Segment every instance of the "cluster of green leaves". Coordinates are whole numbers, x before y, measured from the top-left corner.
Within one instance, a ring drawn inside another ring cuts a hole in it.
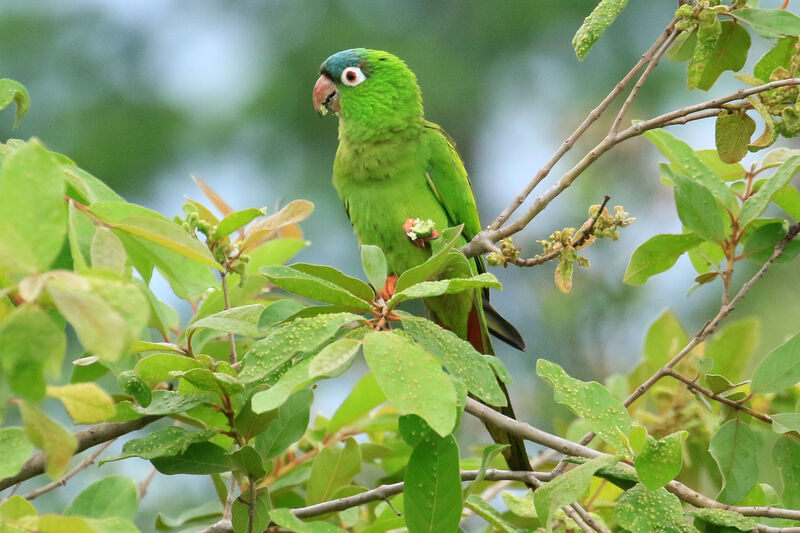
[[[673,187],[677,214],[684,228],[683,234],[658,234],[641,245],[633,254],[625,274],[625,283],[642,285],[647,279],[672,267],[680,256],[687,252],[698,275],[694,280],[700,285],[720,279],[728,292],[735,262],[744,259],[763,264],[770,257],[776,245],[786,234],[791,219],[800,220],[800,191],[789,183],[800,168],[800,152],[786,149],[777,149],[767,154],[759,165],[747,170],[739,163],[723,163],[717,150],[695,150],[666,131],[658,129],[645,134],[668,159],[670,164],[661,164],[662,181]],[[789,242],[778,261],[789,262],[800,252],[800,242]],[[785,217],[763,217],[770,203],[774,203],[785,212]]]
[[[0,144],[0,288],[0,344],[4,349],[0,405],[16,404],[24,426],[0,428],[0,479],[17,475],[36,447],[44,453],[48,477],[62,478],[79,444],[74,435],[37,406],[47,396],[59,399],[75,424],[130,421],[145,416],[172,418],[175,425],[156,424],[148,434],[125,442],[121,454],[102,463],[136,457],[149,460],[159,473],[209,475],[221,499],[175,516],[159,515],[157,529],[180,529],[220,518],[228,493],[221,475],[234,475],[243,491],[232,510],[235,531],[263,530],[271,521],[296,531],[339,530],[329,523],[303,524],[287,510],[364,491],[354,479],[370,464],[372,479],[406,479],[409,489],[393,503],[402,509],[404,498],[420,509],[404,519],[376,504],[366,516],[353,510],[339,513],[337,524],[359,529],[381,523],[414,531],[457,527],[463,505],[457,445],[453,436],[468,393],[495,407],[507,402],[496,376],[511,382],[500,360],[481,354],[451,331],[397,309],[406,301],[501,286],[491,274],[474,275],[466,258],[453,247],[460,239],[460,228],[445,229],[433,242],[431,259],[399,276],[391,299],[380,297],[387,279],[387,261],[378,247],[361,248],[367,283],[325,266],[307,264],[281,265],[306,244],[295,224],[311,214],[311,203],[296,200],[269,217],[264,209],[233,210],[201,180],[195,181],[222,216],[218,217],[204,204],[190,199],[174,220],[126,201],[63,155],[51,152],[35,139]],[[138,503],[133,480],[112,475],[82,491],[61,515],[39,515],[23,497],[10,498],[0,509],[0,524],[15,531],[137,531],[132,522]],[[316,382],[343,374],[362,353],[369,369],[331,419],[309,419]],[[155,271],[166,279],[176,296],[192,304],[193,316],[183,325],[176,310],[155,296],[149,285]],[[82,347],[67,384],[58,385],[70,327]],[[15,100],[23,111],[28,97],[21,86],[9,81],[0,86],[5,106]]]

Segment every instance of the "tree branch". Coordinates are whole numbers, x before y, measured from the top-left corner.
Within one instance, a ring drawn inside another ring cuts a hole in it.
[[[574,144],[582,135],[603,113],[636,75],[650,60],[672,33],[676,21],[674,18],[665,30],[628,73],[611,91],[596,108],[595,107],[573,133],[565,140],[547,163],[539,170],[535,176],[514,200],[498,216],[487,228],[491,231],[497,231],[514,212],[518,209],[533,190],[549,173],[558,161],[572,148]]]
[[[493,229],[494,224],[480,232],[468,243],[460,249],[468,257],[482,254],[491,250],[493,244],[522,230],[553,200],[567,188],[595,161],[614,146],[630,138],[640,135],[646,131],[667,125],[678,124],[682,119],[693,120],[690,115],[712,109],[721,109],[730,102],[743,99],[749,96],[784,86],[800,85],[800,78],[792,78],[772,82],[755,87],[739,90],[734,93],[698,104],[678,109],[673,111],[633,125],[618,133],[611,132],[553,185],[539,197],[534,202],[525,213],[510,225]],[[533,189],[529,186],[517,197],[512,205],[521,204]],[[702,117],[707,116],[703,112]]]
[[[137,419],[119,423],[101,423],[75,434],[78,444],[75,454],[79,453],[98,444],[112,440],[123,435],[140,429],[163,417],[161,416],[148,416]],[[16,484],[44,473],[46,461],[43,453],[39,452],[26,462],[21,471],[14,476],[0,480],[0,491]]]
[[[58,487],[65,485],[67,481],[79,472],[94,463],[95,459],[107,449],[114,441],[110,440],[82,461],[73,469],[61,478],[50,483],[40,488],[34,490],[23,496],[27,500],[31,500]]]
[[[769,415],[751,409],[742,404],[715,393],[712,391],[703,387],[691,379],[669,368],[666,374],[685,384],[688,388],[706,396],[707,397],[741,411],[768,424],[772,424],[773,420]]]
[[[551,448],[572,456],[589,458],[602,457],[607,457],[607,454],[547,433],[525,423],[514,420],[467,397],[465,411],[483,420],[499,427],[514,435]],[[785,518],[793,520],[800,520],[800,510],[786,509],[771,507],[752,507],[734,506],[723,504],[699,493],[677,481],[671,481],[664,486],[670,492],[674,494],[684,501],[698,507],[723,509],[737,512],[746,516],[752,516],[778,518]],[[571,453],[564,452],[564,442],[568,443]],[[633,468],[623,463],[619,464],[624,468]],[[544,481],[538,474],[537,480]]]

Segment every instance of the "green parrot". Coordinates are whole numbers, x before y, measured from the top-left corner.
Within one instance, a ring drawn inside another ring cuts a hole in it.
[[[463,225],[461,246],[481,230],[478,212],[466,170],[452,140],[442,128],[424,118],[421,94],[415,76],[402,60],[387,52],[360,48],[338,52],[323,61],[313,92],[313,106],[321,116],[330,111],[339,117],[339,144],[334,161],[333,182],[361,244],[376,245],[384,251],[390,276],[382,292],[388,297],[393,291],[397,275],[424,262],[431,254],[429,239],[421,238],[411,231],[414,220],[432,221],[438,229]],[[488,291],[474,290],[468,292],[425,299],[425,304],[432,319],[469,342],[481,353],[493,355],[490,332],[519,349],[525,349],[521,335],[488,304]],[[504,455],[511,469],[531,470],[522,440],[495,427],[486,426],[495,441],[510,444]],[[470,275],[485,271],[483,260],[479,257],[470,260]],[[506,406],[499,409],[504,414],[515,417],[509,400]]]

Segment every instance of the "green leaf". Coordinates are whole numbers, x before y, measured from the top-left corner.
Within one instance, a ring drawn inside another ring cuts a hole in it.
[[[797,509],[800,505],[800,444],[788,436],[784,436],[777,441],[774,446],[772,452],[772,459],[773,463],[780,471],[783,484],[783,490],[781,500],[783,506],[793,509]]]
[[[324,447],[312,464],[311,472],[306,489],[306,504],[311,505],[332,499],[333,494],[340,488],[349,484],[353,477],[361,471],[361,458],[358,446],[354,438],[350,438],[345,442],[345,446],[341,448]]]
[[[314,356],[309,365],[309,377],[313,378],[321,376],[335,377],[345,370],[356,355],[361,345],[361,341],[349,338],[343,338],[335,341],[324,347],[318,354]]]
[[[60,253],[67,231],[67,210],[64,195],[65,190],[63,177],[57,161],[36,140],[22,144],[5,155],[0,168],[0,213],[4,214],[0,220],[0,272],[15,277],[48,270]],[[0,99],[3,91],[0,87]]]
[[[32,401],[39,401],[45,396],[45,371],[60,370],[61,364],[66,348],[66,337],[62,328],[57,325],[44,310],[32,304],[23,304],[11,312],[0,324],[0,346],[2,346],[2,357],[0,357],[0,367],[7,378],[12,391],[17,395]]]
[[[748,228],[753,228],[758,224],[760,225],[750,234],[745,236],[745,245],[742,255],[749,260],[757,263],[762,264],[769,260],[773,253],[775,247],[787,234],[783,221],[779,220],[771,222],[766,219],[756,219]],[[775,263],[784,263],[789,262],[800,253],[800,241],[793,240],[786,244],[781,255],[775,259]]]
[[[684,62],[688,61],[692,58],[697,42],[697,36],[696,27],[679,33],[672,46],[667,51],[667,57],[673,61],[680,62]]]
[[[202,475],[225,472],[232,469],[232,462],[224,448],[210,442],[197,442],[189,445],[184,452],[174,456],[158,457],[151,460],[154,467],[160,472],[167,475],[182,474],[189,474]]]
[[[77,449],[77,440],[73,435],[60,425],[52,420],[34,405],[24,401],[19,401],[18,405],[23,419],[26,434],[31,443],[44,452],[46,460],[45,471],[50,478],[55,480],[64,473],[70,460]]]
[[[756,482],[758,474],[758,468],[757,459],[760,447],[760,440],[749,426],[737,420],[729,420],[712,436],[709,446],[709,452],[717,463],[723,479],[723,487],[716,500],[723,503],[734,504],[744,497],[751,489]]]
[[[720,39],[722,32],[722,27],[720,21],[715,16],[702,20],[697,28],[697,40],[693,52],[691,60],[687,68],[687,85],[689,89],[697,88],[704,76],[705,72],[709,67],[713,68],[713,63],[716,55],[717,45]]]
[[[23,429],[16,427],[8,427],[0,429],[0,480],[16,475],[22,468],[33,452],[33,446],[27,438]]]
[[[294,263],[291,268],[303,273],[323,279],[333,283],[343,288],[365,301],[370,302],[374,299],[374,292],[369,286],[359,279],[347,275],[332,267],[324,265],[317,265],[305,263]]]
[[[502,497],[504,502],[508,507],[510,512],[518,516],[525,518],[538,518],[535,507],[533,493],[529,491],[520,496],[508,491],[502,491]]]
[[[585,58],[589,51],[605,31],[614,21],[627,4],[627,0],[601,0],[591,13],[585,20],[574,36],[572,42],[577,57],[580,61]]]
[[[304,304],[288,298],[275,301],[266,307],[259,318],[258,325],[259,330],[264,331],[286,320],[305,308]]]
[[[388,270],[385,256],[379,247],[372,245],[361,245],[361,261],[363,270],[374,289],[379,292],[384,288]]]
[[[775,433],[782,434],[793,431],[800,434],[800,413],[778,413],[770,415],[773,421],[772,428]]]
[[[36,533],[61,533],[65,532],[76,533],[97,533],[88,524],[87,520],[83,518],[71,516],[72,517],[49,514],[40,516],[36,528]]]
[[[92,518],[118,517],[129,520],[134,520],[138,505],[136,483],[131,479],[125,476],[116,475],[106,477],[92,484],[77,495],[64,511],[64,515],[77,515]]]
[[[342,328],[350,323],[358,323],[363,322],[364,318],[348,313],[332,313],[303,318],[298,318],[272,330],[271,334],[253,344],[243,358],[243,368],[239,375],[241,382],[246,383],[257,381],[272,372],[291,359],[294,355],[304,352],[311,353],[318,350],[323,344],[327,342]]]
[[[452,435],[442,437],[428,430],[416,445],[408,461],[404,479],[405,483],[404,500],[406,523],[409,533],[434,532],[446,532],[457,531],[463,505],[462,500],[458,447]]]
[[[748,146],[748,150],[755,152],[770,146],[778,139],[778,132],[776,128],[776,122],[770,111],[759,98],[752,96],[747,98],[764,121],[765,128],[762,134]]]
[[[404,272],[399,276],[395,289],[395,294],[419,283],[433,279],[440,274],[447,264],[451,250],[461,235],[462,226],[448,228],[442,231],[439,238],[433,241],[434,246],[439,246],[434,251],[430,258],[423,263]]]
[[[278,525],[291,531],[297,533],[340,533],[344,530],[342,530],[327,522],[310,522],[306,523],[294,516],[291,510],[286,508],[273,509],[270,513],[270,519]]]
[[[111,396],[94,383],[78,383],[61,386],[47,386],[47,396],[58,398],[62,402],[73,421],[78,424],[90,424],[103,421],[114,416],[117,411]]]
[[[760,320],[756,318],[747,318],[727,325],[720,330],[710,339],[706,340],[705,347],[705,356],[715,360],[715,371],[735,381],[740,380],[742,371],[748,363],[760,341]]]
[[[510,446],[507,444],[495,444],[487,446],[483,449],[481,462],[477,476],[464,490],[464,498],[466,499],[475,487],[484,479],[486,471],[492,464],[495,458],[502,453],[504,449]]]
[[[96,228],[86,214],[76,208],[74,202],[69,202],[68,215],[68,240],[70,247],[70,252],[73,263],[73,267],[75,271],[81,271],[88,268],[87,258],[90,253],[91,242],[96,231]]]
[[[800,191],[791,185],[786,185],[774,193],[772,200],[788,214],[796,220],[800,220]]]
[[[289,292],[310,298],[319,301],[337,305],[355,312],[368,312],[371,308],[371,297],[367,300],[355,294],[332,281],[313,275],[308,274],[294,268],[281,265],[267,265],[258,270],[277,286]],[[371,293],[369,287],[359,281]],[[339,273],[342,277],[338,277],[340,282],[344,274]]]
[[[655,531],[676,532],[691,532],[698,533],[696,529],[690,526],[683,517],[683,510],[679,499],[662,488],[650,492],[643,484],[638,484],[632,488],[626,491],[618,498],[614,513],[617,523],[631,533],[650,533]]]
[[[124,275],[125,271],[127,255],[123,245],[119,238],[112,232],[105,228],[99,227],[95,232],[91,242],[90,253],[92,267],[111,271],[119,275]]]
[[[732,21],[722,21],[720,34],[707,57],[707,61],[697,82],[695,87],[705,90],[710,90],[724,70],[738,71],[743,67],[746,61],[751,42],[748,32],[741,26]]]
[[[206,328],[247,337],[258,337],[260,332],[258,325],[259,320],[265,308],[262,304],[251,304],[224,310],[202,318],[188,325],[186,329],[187,334],[202,328]]]
[[[117,517],[105,517],[107,518],[97,519],[91,518],[85,520],[94,533],[142,533],[131,521]]]
[[[250,208],[234,212],[227,215],[219,222],[213,232],[212,237],[213,240],[218,240],[226,236],[241,228],[256,218],[262,216],[266,215],[266,209]]]
[[[633,285],[640,285],[652,276],[665,271],[672,267],[680,256],[687,251],[699,245],[703,241],[700,237],[692,233],[684,234],[663,234],[654,236],[637,248],[632,255],[624,276],[624,282]]]
[[[183,355],[179,355],[172,353],[158,353],[144,357],[136,363],[134,370],[141,379],[150,385],[154,385],[174,378],[169,372],[176,371],[187,371],[196,368],[202,368],[202,365],[195,359]]]
[[[194,386],[197,389],[219,395],[224,391],[225,394],[232,396],[243,391],[244,386],[238,382],[237,378],[222,371],[213,372],[206,368],[197,368],[186,371],[174,371],[170,372],[171,376],[178,377]]]
[[[172,222],[147,217],[135,216],[126,218],[111,227],[118,232],[124,232],[165,248],[184,257],[220,271],[223,269],[213,257],[207,247],[198,240],[188,234],[181,228]]]
[[[12,495],[0,503],[0,523],[2,523],[4,519],[13,521],[28,516],[36,516],[37,512],[33,505],[27,500],[21,496],[17,495]]]
[[[312,391],[307,389],[296,392],[282,405],[277,409],[277,415],[264,432],[257,435],[255,439],[255,448],[265,461],[275,458],[281,454],[304,435],[309,422],[310,408],[314,398]]]
[[[653,490],[663,486],[679,474],[682,466],[682,443],[689,434],[685,431],[679,431],[657,440],[648,436],[643,450],[635,457],[635,466],[639,479],[648,489]]]
[[[770,82],[771,75],[776,68],[783,67],[789,70],[791,59],[795,53],[796,38],[789,37],[785,37],[778,40],[775,46],[762,57],[754,67],[754,75],[764,83]]]
[[[732,112],[722,111],[716,121],[716,129],[715,138],[716,146],[720,159],[724,162],[730,164],[739,162],[748,152],[748,147],[752,135],[756,128],[755,121],[743,112]]]
[[[269,512],[271,508],[271,502],[269,493],[267,489],[257,491],[254,507],[254,514],[252,530],[250,528],[250,503],[249,505],[250,496],[249,491],[243,492],[235,501],[232,508],[232,521],[234,533],[262,532],[268,530],[270,522],[269,516]]]
[[[751,386],[751,392],[755,394],[778,393],[800,382],[800,334],[796,334],[786,342],[773,349],[757,367],[754,371]]]
[[[470,278],[457,278],[434,281],[428,281],[422,282],[407,288],[400,291],[396,291],[392,297],[387,303],[388,308],[392,308],[404,301],[412,299],[425,298],[461,292],[472,289],[489,287],[501,290],[502,286],[493,275],[489,273],[483,273]]]
[[[276,383],[267,390],[263,390],[254,394],[251,400],[251,408],[256,413],[262,413],[276,409],[285,403],[291,395],[315,381],[315,379],[309,376],[308,368],[311,360],[307,358],[302,360],[290,368],[280,377]]]
[[[166,415],[185,411],[203,403],[210,403],[214,401],[214,397],[207,394],[184,394],[174,391],[157,390],[152,392],[152,399],[150,404],[146,407],[136,406],[132,406],[133,410],[142,415]]]
[[[213,430],[195,431],[178,426],[169,426],[157,430],[143,437],[127,441],[123,446],[121,455],[101,461],[101,464],[133,457],[138,457],[149,460],[159,457],[181,455],[192,444],[207,441],[217,433]]]
[[[655,129],[643,133],[659,150],[669,160],[672,167],[676,172],[690,177],[695,181],[709,189],[725,208],[737,214],[739,207],[739,202],[736,196],[725,184],[721,176],[704,164],[700,156],[687,144],[662,129]]]
[[[717,202],[711,191],[698,182],[679,174],[674,174],[675,186],[675,201],[678,215],[683,225],[702,239],[721,243],[725,237],[725,222],[727,215],[724,210]]]
[[[267,475],[262,457],[253,446],[247,445],[242,447],[229,454],[233,468],[241,472],[246,476],[252,476],[255,481],[259,480]]]
[[[738,513],[721,509],[696,508],[689,511],[690,515],[694,516],[696,521],[698,520],[704,523],[711,524],[725,528],[733,528],[737,530],[747,532],[757,530],[758,526],[757,522],[752,518],[744,516]]]
[[[416,414],[425,420],[433,430],[443,436],[448,435],[455,427],[457,396],[453,384],[435,357],[408,339],[391,332],[371,332],[365,336],[363,349],[366,361],[381,388],[400,414]]]
[[[626,444],[621,434],[626,436],[630,433],[632,425],[629,413],[619,400],[600,384],[596,382],[583,382],[570,377],[561,367],[556,364],[540,358],[537,362],[537,374],[547,381],[554,389],[554,397],[556,401],[565,405],[575,414],[586,421],[595,433],[616,449],[622,451],[626,450]]]
[[[327,429],[329,433],[334,433],[343,427],[351,424],[367,414],[371,410],[386,401],[386,396],[381,389],[375,378],[374,374],[368,373],[361,378],[353,387],[350,393],[335,412],[328,425]]]
[[[737,20],[746,24],[754,28],[762,37],[769,38],[776,38],[784,36],[796,36],[800,35],[800,18],[790,11],[781,9],[766,9],[746,8],[732,11],[730,12]]]
[[[775,193],[783,187],[788,184],[794,175],[800,168],[800,156],[793,156],[784,162],[773,175],[769,177],[759,190],[745,201],[742,207],[739,220],[739,225],[743,228],[758,217],[766,208]]]
[[[739,163],[726,163],[722,161],[717,150],[712,150],[698,150],[694,152],[701,162],[713,172],[717,174],[723,181],[735,181],[745,178],[746,172],[743,166]]]
[[[0,79],[0,110],[5,108],[13,101],[16,105],[16,116],[14,124],[15,129],[19,124],[21,120],[28,110],[30,102],[29,96],[24,86],[13,80],[9,79]]]
[[[220,502],[210,501],[184,511],[174,518],[166,516],[162,513],[158,514],[155,524],[155,529],[159,531],[167,530],[184,526],[200,521],[205,522],[210,519],[222,517],[223,506]]]
[[[482,400],[493,406],[503,406],[507,404],[506,397],[499,385],[494,373],[486,360],[467,342],[461,339],[455,334],[436,325],[431,321],[415,317],[406,313],[400,313],[404,330],[429,352],[438,358],[449,373],[462,381],[469,391]]]
[[[86,350],[104,360],[114,361],[119,359],[139,337],[141,332],[147,324],[149,312],[147,301],[139,289],[131,283],[110,279],[90,277],[83,277],[68,273],[62,273],[58,277],[52,276],[47,282],[47,288],[59,311],[73,326],[81,343]]]
[[[557,510],[578,500],[588,488],[595,473],[601,468],[615,465],[620,459],[616,456],[605,456],[592,459],[581,465],[557,477],[534,492],[534,505],[540,521],[546,528],[548,532],[552,530],[552,526],[555,521],[555,515]]]
[[[509,533],[517,533],[520,531],[502,517],[500,513],[478,495],[470,495],[466,500],[466,507],[470,509],[489,523],[492,527],[494,531]]]

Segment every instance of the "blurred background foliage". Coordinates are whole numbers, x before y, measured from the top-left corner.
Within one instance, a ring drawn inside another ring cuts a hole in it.
[[[454,137],[470,173],[482,218],[487,224],[527,182],[583,117],[618,81],[669,22],[677,2],[632,2],[583,62],[576,60],[570,40],[596,0],[480,1],[296,0],[183,2],[176,0],[74,0],[70,2],[5,0],[0,19],[0,76],[19,80],[31,92],[32,108],[18,129],[12,131],[13,113],[0,116],[0,138],[38,136],[49,148],[66,154],[128,199],[170,215],[179,212],[184,196],[201,197],[188,176],[200,175],[236,208],[267,206],[271,211],[297,197],[316,203],[316,213],[302,226],[311,245],[299,256],[302,261],[330,264],[356,276],[360,274],[356,240],[329,179],[337,141],[335,119],[320,120],[311,108],[311,91],[321,61],[338,50],[360,46],[388,50],[408,61],[422,88],[427,118],[443,125]],[[615,242],[601,242],[587,250],[593,268],[577,272],[572,294],[563,295],[553,286],[553,265],[494,272],[507,288],[493,297],[496,305],[521,330],[528,343],[527,354],[500,345],[497,350],[516,378],[511,390],[519,417],[548,428],[571,417],[553,404],[551,393],[535,376],[535,362],[540,356],[559,363],[575,378],[603,380],[613,373],[628,373],[640,356],[646,327],[668,307],[674,310],[688,332],[695,332],[719,305],[720,287],[709,283],[686,297],[695,273],[684,257],[678,267],[636,288],[621,284],[623,272],[633,249],[655,233],[680,232],[670,189],[659,182],[657,163],[662,159],[643,138],[616,147],[514,240],[528,257],[541,249],[535,242],[566,226],[577,227],[587,218],[588,207],[608,195],[639,220]],[[800,316],[796,266],[776,265],[731,318],[761,317],[762,337],[753,364],[784,340]],[[709,98],[704,91],[687,91],[685,66],[665,60],[651,77],[630,116],[644,118]],[[697,149],[714,147],[712,120],[672,130]],[[330,416],[349,386],[337,379],[318,394],[314,410]],[[140,525],[148,530],[166,488],[155,481],[139,515]],[[770,43],[756,37],[744,72],[749,72]],[[75,491],[55,491],[46,505],[58,509],[85,481],[75,479]],[[201,501],[212,494],[211,484],[170,498]],[[721,95],[741,86],[728,71],[713,90]],[[147,463],[134,461],[102,468],[141,468],[133,477],[146,476]],[[568,155],[543,185],[551,184],[575,159]],[[583,137],[582,147],[600,139],[601,130]],[[762,7],[779,7],[777,0],[762,0]],[[483,432],[476,422],[464,430]]]

